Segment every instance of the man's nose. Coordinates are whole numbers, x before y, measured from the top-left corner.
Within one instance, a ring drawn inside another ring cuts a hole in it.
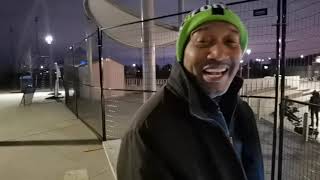
[[[222,61],[228,59],[229,57],[227,53],[227,49],[226,48],[223,44],[219,43],[218,43],[214,44],[214,45],[210,47],[209,52],[207,56],[208,59],[210,59],[218,61]]]

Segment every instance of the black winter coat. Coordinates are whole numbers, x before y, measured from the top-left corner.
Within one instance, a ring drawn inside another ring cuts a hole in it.
[[[184,68],[178,63],[176,63],[166,85],[146,102],[138,111],[135,116],[132,126],[122,140],[121,147],[118,159],[117,170],[118,180],[248,180],[264,180],[263,163],[259,139],[255,119],[252,111],[248,105],[238,97],[237,93],[242,85],[242,79],[236,77],[225,94],[220,99],[218,104],[207,96],[193,83],[193,79],[186,74]],[[224,118],[220,118],[222,113]]]

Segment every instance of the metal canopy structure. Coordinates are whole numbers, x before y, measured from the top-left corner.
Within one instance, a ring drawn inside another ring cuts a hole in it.
[[[249,47],[252,51],[251,55],[246,57],[254,60],[258,58],[263,59],[271,58],[275,59],[276,30],[275,26],[277,17],[276,10],[276,1],[272,0],[250,2],[245,4],[230,5],[229,8],[238,13],[248,27],[249,35]],[[141,20],[137,10],[131,8],[121,0],[121,5],[113,0],[84,0],[86,12],[91,19],[95,21],[98,26],[105,28],[104,32],[110,37],[117,41],[129,46],[139,48],[143,47],[141,28],[141,23],[137,23],[125,28],[111,28],[121,25]],[[319,53],[319,38],[318,33],[320,29],[318,17],[320,2],[316,0],[305,1],[301,0],[289,0],[288,7],[289,17],[287,23],[287,51],[286,55],[288,58],[293,57],[299,57],[303,54],[305,55]],[[157,21],[155,25],[150,28],[152,28],[153,40],[156,46],[163,45],[170,43],[174,43],[177,38],[178,32],[178,25],[177,20],[172,20],[171,22]],[[157,3],[158,7],[154,8],[158,11],[157,15],[161,11],[166,11],[165,9],[161,10],[168,1],[162,1]],[[254,11],[261,9],[267,9],[267,14],[258,16],[254,16]],[[185,6],[189,8],[193,1],[185,1]],[[224,4],[234,3],[234,1],[228,0],[224,0]],[[135,4],[140,3],[140,1],[136,0]],[[130,0],[127,4],[133,4]],[[170,53],[172,57],[175,53]],[[318,26],[310,26],[315,24]],[[305,43],[307,39],[309,43]]]
[[[86,12],[89,17],[100,27],[104,28],[103,32],[107,34],[111,38],[126,45],[139,48],[142,48],[144,44],[143,45],[142,38],[143,36],[141,28],[141,23],[132,24],[129,30],[125,28],[113,28],[121,25],[142,20],[129,12],[127,12],[120,7],[113,3],[107,0],[85,0],[84,3]],[[151,30],[153,39],[152,41],[156,46],[168,44],[175,42],[177,38],[178,33],[178,29],[174,27],[159,22],[154,25]]]

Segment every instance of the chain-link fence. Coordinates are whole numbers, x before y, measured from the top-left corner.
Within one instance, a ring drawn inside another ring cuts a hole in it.
[[[260,139],[262,151],[264,159],[265,175],[265,179],[271,179],[272,171],[272,167],[273,143],[274,123],[274,110],[275,98],[271,96],[249,96],[251,95],[246,96],[242,95],[242,100],[246,101],[252,109],[256,117],[256,120]]]
[[[311,114],[318,114],[317,107],[309,103],[315,93],[315,91],[319,91],[320,86],[318,77],[319,71],[318,56],[320,52],[319,42],[320,14],[320,1],[311,0],[309,1],[288,1],[287,5],[286,32],[286,48],[284,51],[286,55],[285,62],[285,75],[294,78],[290,79],[286,78],[285,84],[290,85],[290,89],[285,91],[284,107],[283,136],[283,150],[282,179],[320,179],[320,171],[319,156],[320,150],[319,141],[317,137],[318,129],[315,122],[311,127]],[[313,101],[313,104],[318,104],[318,101]]]
[[[319,156],[319,152],[320,144],[318,143],[319,139],[318,134],[317,118],[318,118],[319,105],[315,105],[312,103],[303,102],[290,99],[289,100],[287,96],[285,100],[286,107],[285,105],[284,133],[284,137],[283,165],[283,170],[282,168],[283,179],[291,179],[295,180],[302,179],[319,179],[320,175]],[[313,100],[317,101],[315,95]]]
[[[256,116],[263,153],[266,179],[274,179],[279,172],[283,179],[320,179],[318,157],[318,139],[313,139],[305,142],[300,132],[304,130],[303,126],[297,131],[293,122],[287,119],[289,114],[285,114],[283,137],[278,135],[280,122],[278,118],[280,98],[279,91],[280,84],[276,83],[280,50],[277,45],[286,44],[286,74],[283,86],[285,95],[296,107],[297,121],[303,121],[303,113],[308,112],[308,107],[305,103],[309,101],[314,90],[319,91],[318,76],[318,62],[317,58],[319,54],[318,38],[320,6],[320,2],[313,0],[308,1],[298,0],[288,0],[287,33],[287,40],[282,43],[276,28],[281,27],[278,0],[260,0],[258,1],[244,1],[238,4],[231,1],[224,2],[239,15],[248,28],[249,36],[249,43],[248,48],[244,53],[238,73],[245,80],[239,94],[251,107]],[[72,47],[65,58],[64,74],[64,84],[66,91],[66,104],[74,112],[101,137],[107,139],[120,139],[129,127],[134,114],[147,99],[166,83],[176,59],[175,54],[175,42],[177,38],[181,17],[186,13],[182,13],[129,23],[117,26],[100,28],[97,32]],[[283,149],[278,152],[279,138],[283,138]],[[278,153],[282,154],[283,163],[278,168]],[[197,8],[193,6],[189,9]]]
[[[99,61],[98,40],[98,33],[94,33],[87,37],[78,43],[77,43],[72,46],[70,46],[65,59],[64,67],[65,71],[64,78],[64,84],[66,95],[66,104],[77,116],[80,119],[86,124],[100,137],[104,137],[103,123],[104,123],[103,111],[102,107],[103,101],[101,101],[100,73]]]

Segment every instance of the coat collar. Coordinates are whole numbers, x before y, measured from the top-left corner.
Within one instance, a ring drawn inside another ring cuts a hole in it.
[[[182,98],[188,103],[190,112],[195,116],[201,119],[206,120],[212,120],[211,116],[214,111],[215,110],[220,108],[224,115],[226,119],[231,119],[234,111],[236,107],[238,95],[237,94],[241,87],[242,87],[243,81],[240,77],[235,77],[226,93],[218,98],[222,100],[218,104],[217,101],[213,100],[201,90],[199,86],[195,82],[195,78],[190,75],[184,68],[180,63],[176,62],[174,65],[168,80],[167,86],[173,93]],[[226,123],[229,124],[229,122]]]

